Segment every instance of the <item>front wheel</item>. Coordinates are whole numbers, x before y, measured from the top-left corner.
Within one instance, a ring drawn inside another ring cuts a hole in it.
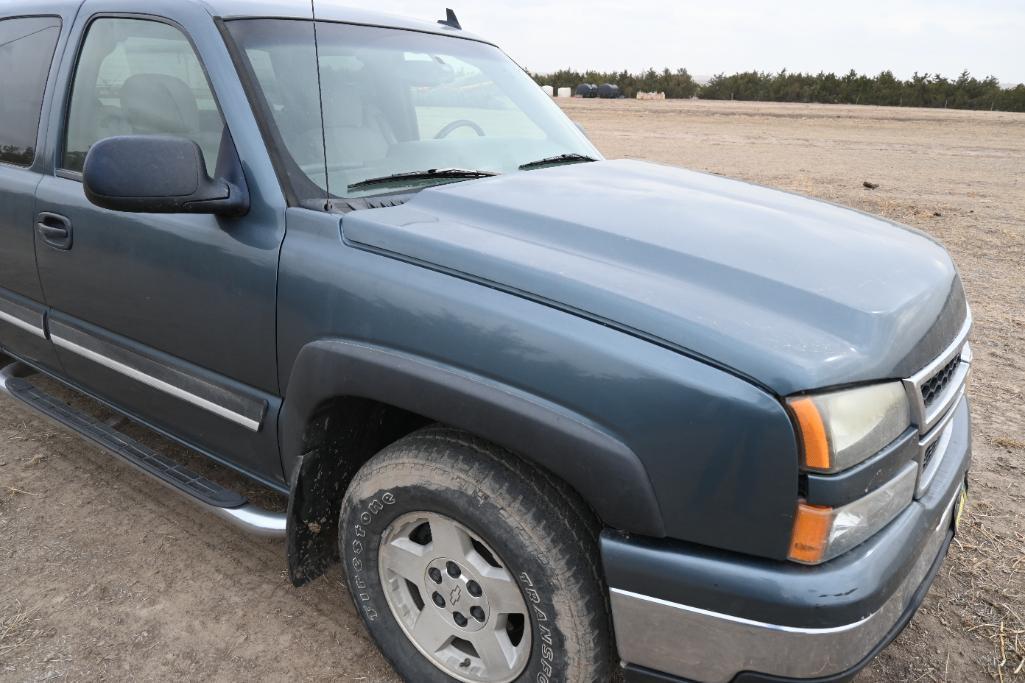
[[[567,681],[580,683],[611,680],[610,623],[604,587],[599,570],[594,521],[566,488],[524,462],[462,431],[434,426],[409,436],[383,450],[356,475],[343,502],[339,528],[339,543],[350,591],[367,628],[398,673],[409,681],[488,683]]]

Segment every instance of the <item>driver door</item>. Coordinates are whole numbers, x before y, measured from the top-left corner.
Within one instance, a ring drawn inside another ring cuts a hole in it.
[[[75,63],[63,65],[64,87],[70,94],[68,106],[55,124],[56,169],[43,180],[37,191],[37,212],[48,216],[66,232],[41,231],[35,240],[38,268],[50,313],[48,331],[70,381],[157,429],[264,480],[281,483],[275,424],[279,404],[276,374],[275,307],[278,251],[284,234],[283,209],[263,205],[256,193],[248,216],[230,219],[209,215],[169,215],[118,213],[95,207],[84,197],[81,170],[91,144],[114,135],[170,135],[190,138],[201,146],[211,175],[231,155],[239,154],[187,25],[194,24],[207,42],[218,40],[213,22],[187,16],[170,19],[107,13],[122,3],[88,2],[72,35],[80,46],[67,52]]]

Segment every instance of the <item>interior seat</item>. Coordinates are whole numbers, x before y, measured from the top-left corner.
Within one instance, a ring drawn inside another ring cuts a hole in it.
[[[134,75],[125,80],[120,91],[121,107],[125,123],[135,135],[174,135],[189,138],[198,143],[203,151],[209,171],[213,172],[224,130],[219,113],[214,117],[204,117],[195,94],[188,84],[175,76],[145,73]]]
[[[136,74],[126,79],[120,90],[121,106],[128,124],[135,134],[162,134],[195,137],[201,133],[199,108],[196,96],[185,82],[175,77],[161,74]]]
[[[371,111],[357,85],[337,78],[327,78],[323,84],[324,136],[327,145],[329,166],[340,163],[346,166],[359,166],[368,162],[380,161],[386,157],[391,146],[382,116],[372,116]]]

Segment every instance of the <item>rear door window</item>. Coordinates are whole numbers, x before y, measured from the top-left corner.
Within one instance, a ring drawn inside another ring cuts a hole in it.
[[[0,20],[0,162],[27,167],[34,161],[43,96],[47,78],[60,32],[61,22],[57,17],[30,17]]]

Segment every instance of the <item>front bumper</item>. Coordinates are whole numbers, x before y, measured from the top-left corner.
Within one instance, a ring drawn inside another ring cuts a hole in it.
[[[954,533],[952,521],[969,465],[971,449],[968,404],[963,398],[956,410],[950,442],[928,490],[879,534],[850,552],[826,564],[812,567],[754,559],[666,542],[632,539],[606,531],[602,538],[602,554],[608,580],[618,649],[630,681],[688,680],[715,683],[793,680],[844,680],[865,666],[908,622],[928,590]]]

